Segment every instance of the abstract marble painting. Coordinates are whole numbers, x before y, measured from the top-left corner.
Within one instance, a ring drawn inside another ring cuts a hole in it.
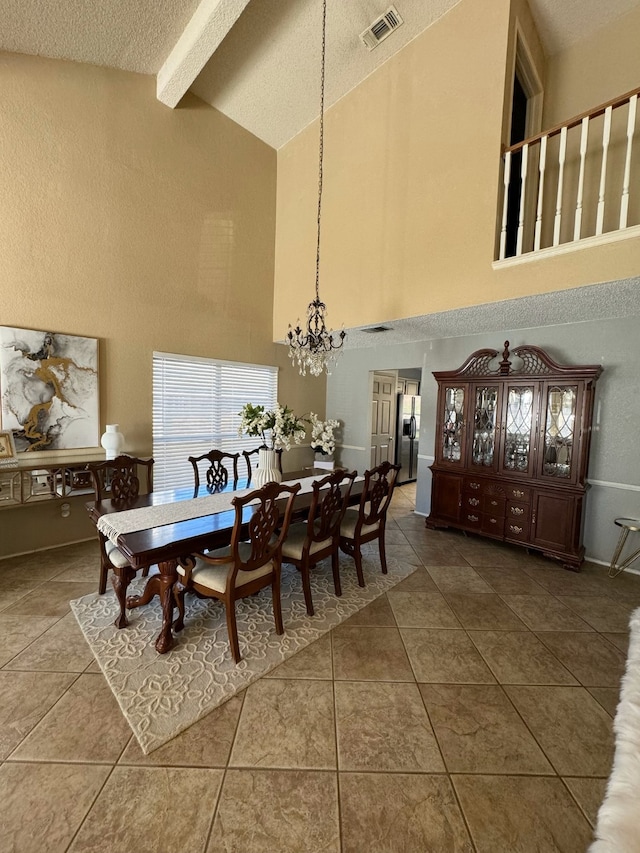
[[[2,428],[13,432],[17,452],[53,450],[99,446],[98,339],[55,333],[0,326],[0,388],[2,407]]]

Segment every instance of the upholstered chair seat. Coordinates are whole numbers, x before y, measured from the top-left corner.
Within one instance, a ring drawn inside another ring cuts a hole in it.
[[[191,572],[192,583],[206,587],[211,590],[223,593],[226,588],[231,558],[230,548],[221,548],[206,553],[207,558],[229,558],[229,563],[218,565],[212,565],[200,557],[196,557],[195,564]],[[265,575],[270,575],[273,570],[273,562],[269,561],[264,565],[251,571],[237,572],[235,579],[235,587],[239,588]],[[248,561],[251,553],[251,545],[247,543],[239,543],[238,547],[240,558],[243,562]],[[187,570],[182,566],[178,566],[178,574],[184,577]]]

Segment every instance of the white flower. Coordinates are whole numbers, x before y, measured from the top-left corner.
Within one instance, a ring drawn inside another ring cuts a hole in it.
[[[339,428],[339,422],[334,419],[329,419],[325,421],[320,420],[316,414],[311,411],[309,419],[312,427],[311,432],[311,445],[313,450],[328,455],[332,455],[335,449],[336,444],[334,436],[334,430]]]
[[[273,411],[266,411],[264,406],[257,406],[247,403],[240,412],[241,422],[238,433],[252,436],[261,437],[264,445],[274,450],[281,447],[287,450],[291,448],[292,441],[299,445],[304,439],[306,434],[304,418],[297,417],[291,409],[278,403]],[[271,434],[267,438],[267,433]]]

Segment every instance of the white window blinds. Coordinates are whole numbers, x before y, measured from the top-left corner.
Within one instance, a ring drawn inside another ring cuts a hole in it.
[[[277,403],[277,367],[229,362],[164,353],[153,353],[153,429],[154,489],[158,490],[193,485],[193,469],[187,457],[200,455],[214,449],[235,453],[245,449],[250,450],[259,445],[261,440],[237,435],[240,422],[239,412],[246,402],[272,409]],[[244,475],[244,459],[239,469],[240,476]]]

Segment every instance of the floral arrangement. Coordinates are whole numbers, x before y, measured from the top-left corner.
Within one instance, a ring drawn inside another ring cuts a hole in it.
[[[311,446],[314,451],[326,455],[333,455],[336,444],[333,431],[339,427],[339,422],[334,419],[329,419],[325,421],[319,419],[315,413],[311,412],[309,419],[311,426]]]
[[[265,448],[274,450],[278,448],[290,450],[292,441],[299,445],[304,439],[306,434],[305,419],[295,415],[291,409],[278,403],[273,411],[267,410],[261,405],[254,406],[250,403],[246,403],[239,414],[241,418],[241,423],[238,431],[239,435],[245,434],[249,436],[261,438]]]

